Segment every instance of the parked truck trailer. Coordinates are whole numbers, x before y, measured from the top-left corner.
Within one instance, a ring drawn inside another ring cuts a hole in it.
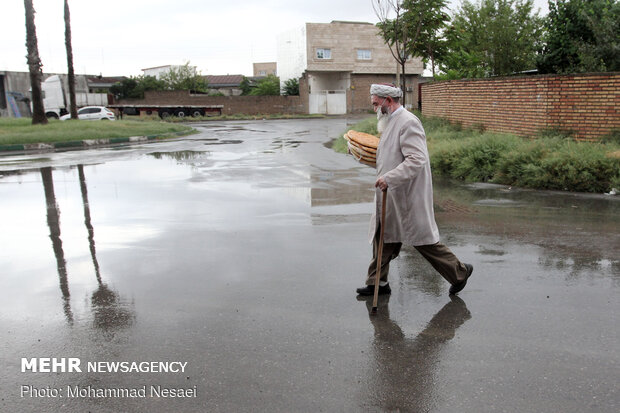
[[[184,117],[197,117],[209,115],[221,115],[222,113],[223,105],[134,105],[116,104],[114,105],[108,105],[108,107],[116,110],[120,119],[124,115],[157,115],[161,118],[164,119],[171,116]]]

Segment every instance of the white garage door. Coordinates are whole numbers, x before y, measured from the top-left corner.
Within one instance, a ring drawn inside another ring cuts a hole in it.
[[[309,94],[309,112],[312,114],[316,113],[319,114],[335,115],[342,114],[346,114],[346,90],[331,90],[329,91],[321,91]]]

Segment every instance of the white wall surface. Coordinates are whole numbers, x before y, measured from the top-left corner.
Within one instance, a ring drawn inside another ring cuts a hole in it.
[[[282,86],[286,80],[300,78],[303,73],[306,69],[307,64],[306,45],[306,28],[304,26],[284,32],[277,37],[277,71]]]

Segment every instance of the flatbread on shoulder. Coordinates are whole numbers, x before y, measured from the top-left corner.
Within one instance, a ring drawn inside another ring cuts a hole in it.
[[[376,157],[376,150],[369,149],[358,145],[354,142],[351,141],[347,143],[350,151],[353,150],[358,153],[364,156],[375,159]]]
[[[360,146],[376,149],[379,143],[379,138],[373,135],[366,133],[353,130],[349,130],[346,134],[348,139],[346,139],[356,143]]]
[[[372,153],[373,155],[373,157],[376,153],[377,149],[375,148],[362,145],[357,142],[350,139],[346,133],[344,136],[344,137],[347,141],[348,142],[357,147],[361,149],[366,152]]]
[[[367,156],[357,151],[359,150],[349,142],[348,143],[349,153],[359,162],[366,165],[373,167],[376,167],[376,158],[372,156]]]

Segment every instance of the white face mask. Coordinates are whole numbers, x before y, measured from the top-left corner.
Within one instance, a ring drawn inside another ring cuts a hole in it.
[[[381,106],[379,106],[377,112],[376,110],[377,116],[377,129],[380,134],[384,131],[386,127],[389,120],[389,114],[385,113],[381,110]]]
[[[389,120],[389,108],[386,108],[385,114],[383,111],[383,106],[388,98],[386,96],[380,104],[373,107],[377,115],[377,129],[380,134],[384,131],[387,124]]]

